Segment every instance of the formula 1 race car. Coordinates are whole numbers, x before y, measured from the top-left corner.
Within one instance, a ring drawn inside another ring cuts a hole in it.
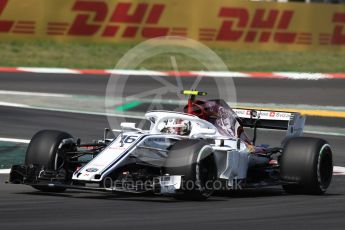
[[[44,192],[62,192],[68,189],[97,190],[115,192],[140,193],[150,193],[171,196],[180,199],[202,200],[211,196],[214,191],[235,190],[281,185],[287,193],[310,194],[323,194],[330,184],[333,172],[332,153],[331,147],[325,140],[301,136],[304,127],[305,117],[298,113],[244,109],[232,109],[222,100],[196,100],[196,96],[207,94],[185,89],[184,94],[190,97],[183,112],[161,111],[148,111],[145,116],[150,123],[150,130],[144,130],[137,128],[135,123],[121,123],[121,130],[116,130],[120,134],[114,139],[107,139],[107,129],[104,139],[93,143],[81,144],[80,139],[74,140],[72,136],[65,132],[49,130],[43,130],[33,136],[26,152],[25,164],[12,166],[9,181],[15,184],[25,184]],[[256,131],[259,128],[287,130],[287,134],[281,145],[273,148],[255,145]],[[246,127],[253,128],[254,134],[251,140],[245,132]]]

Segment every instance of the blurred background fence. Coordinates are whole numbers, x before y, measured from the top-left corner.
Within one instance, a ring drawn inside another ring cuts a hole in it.
[[[251,50],[320,50],[345,51],[345,4],[324,4],[282,3],[270,1],[245,1],[223,0],[216,1],[204,0],[190,0],[186,1],[166,0],[45,0],[0,0],[0,39],[4,41],[39,39],[43,40],[112,43],[139,42],[150,38],[164,36],[177,36],[191,38],[202,42],[211,47],[220,47]]]

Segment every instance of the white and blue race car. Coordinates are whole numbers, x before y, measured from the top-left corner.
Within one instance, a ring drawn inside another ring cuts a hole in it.
[[[333,172],[332,153],[331,147],[325,140],[302,136],[305,118],[298,113],[244,109],[232,109],[222,100],[211,100],[203,101],[194,99],[198,95],[206,95],[202,92],[185,90],[184,94],[191,95],[183,112],[163,111],[148,111],[145,116],[150,123],[150,130],[144,130],[137,128],[135,123],[122,123],[118,136],[114,139],[105,138],[94,143],[82,144],[65,131],[43,130],[33,136],[26,152],[25,164],[12,166],[9,181],[16,184],[24,184],[45,192],[62,192],[68,189],[97,190],[114,192],[143,193],[172,196],[179,199],[206,199],[218,190],[236,190],[281,185],[287,193],[323,194],[330,184]],[[286,130],[286,137],[280,146],[272,148],[255,145],[256,133],[257,128],[277,129]],[[247,126],[254,129],[254,137],[250,140],[244,130]]]

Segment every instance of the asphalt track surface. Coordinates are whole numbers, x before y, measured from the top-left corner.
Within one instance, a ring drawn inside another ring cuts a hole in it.
[[[121,195],[95,192],[71,191],[60,194],[50,194],[38,192],[27,186],[5,184],[6,175],[0,175],[0,229],[130,229],[208,229],[212,228],[221,229],[345,229],[345,177],[335,176],[327,194],[323,196],[287,195],[278,187],[253,191],[249,190],[234,193],[218,194],[205,202],[177,201],[166,197]],[[298,81],[263,79],[235,79],[239,100],[245,102],[305,104],[344,106],[343,80]],[[77,137],[88,140],[101,138],[104,127],[107,127],[107,119],[103,116],[24,109],[0,106],[0,137],[7,137],[29,139],[36,131],[47,128],[65,130]],[[103,95],[107,80],[106,76],[47,75],[41,74],[2,74],[0,76],[0,90],[6,90],[94,95]],[[345,166],[344,137],[319,135],[312,135],[328,140],[333,147],[335,165]],[[278,144],[283,133],[276,131],[263,131],[260,135],[259,143]],[[155,86],[143,78],[138,78],[140,83],[133,85],[133,93],[139,85]],[[335,126],[344,124],[342,120],[335,121],[322,119],[323,125],[331,124]],[[257,93],[256,97],[251,97],[245,92]],[[319,118],[314,118],[313,122],[317,122]]]
[[[321,80],[296,80],[276,79],[234,78],[234,83],[236,87],[237,99],[238,102],[255,103],[302,104],[326,106],[345,106],[343,79]],[[85,75],[63,74],[13,73],[0,73],[0,90],[9,90],[35,92],[60,93],[70,94],[93,95],[104,96],[109,77],[105,75]],[[148,76],[130,76],[126,82],[128,86],[125,91],[123,97],[159,87],[162,85]],[[203,78],[200,84],[199,90],[204,90],[211,95],[216,95],[212,79],[208,78]],[[181,77],[186,86],[191,84],[195,81],[195,77]],[[174,77],[164,77],[164,79],[173,84],[176,84]]]

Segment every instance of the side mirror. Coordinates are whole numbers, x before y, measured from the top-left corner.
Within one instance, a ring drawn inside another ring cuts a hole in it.
[[[216,130],[212,129],[204,128],[200,128],[202,129],[199,129],[200,134],[208,135],[212,135],[216,134]]]
[[[121,129],[124,130],[130,130],[137,131],[141,132],[142,130],[138,128],[136,128],[136,123],[122,122],[120,125]]]
[[[197,132],[191,135],[191,138],[207,138],[208,135],[214,135],[216,134],[216,130],[212,129],[204,128],[198,128]]]

